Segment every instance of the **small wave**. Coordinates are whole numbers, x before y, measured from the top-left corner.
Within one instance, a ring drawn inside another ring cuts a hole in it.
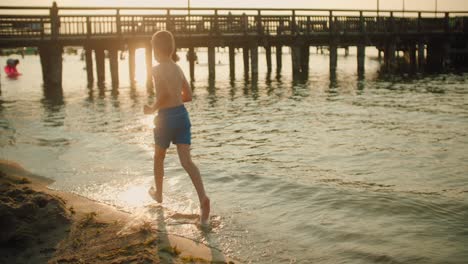
[[[339,185],[348,186],[360,187],[369,188],[379,187],[380,188],[390,188],[396,186],[394,185],[390,185],[374,183],[370,182],[356,181],[345,181],[341,179],[331,178],[333,179],[322,179],[318,181],[320,182],[331,183],[335,183]]]
[[[68,139],[63,138],[49,139],[38,138],[37,137],[36,142],[38,146],[54,147],[58,147],[70,145],[72,142]]]
[[[348,256],[347,260],[349,261],[350,259],[367,260],[372,263],[389,263],[393,264],[414,263],[426,263],[430,262],[430,258],[417,256],[393,256],[383,253],[382,254],[374,253],[355,249],[357,250],[348,250],[343,253]]]

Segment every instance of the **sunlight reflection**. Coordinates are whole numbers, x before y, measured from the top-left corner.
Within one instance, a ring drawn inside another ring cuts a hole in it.
[[[148,188],[147,184],[143,184],[139,185],[131,186],[119,195],[119,200],[125,203],[129,206],[134,207],[138,207],[143,205],[146,204],[151,201],[151,200],[147,192]]]
[[[154,128],[154,120],[155,116],[153,115],[146,115],[139,120],[139,121],[144,127],[149,128]],[[143,109],[142,110],[143,112]]]
[[[140,84],[145,84],[146,82],[146,67],[145,54],[145,50],[144,48],[140,48],[135,50],[135,81]]]

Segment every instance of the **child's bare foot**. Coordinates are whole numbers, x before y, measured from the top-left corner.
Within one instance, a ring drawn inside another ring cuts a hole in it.
[[[200,209],[201,207],[200,222],[202,226],[205,226],[209,224],[210,205],[210,201],[208,197],[205,197],[201,204]]]
[[[162,203],[162,193],[158,193],[154,186],[152,186],[148,191],[149,195],[155,200],[159,203]]]

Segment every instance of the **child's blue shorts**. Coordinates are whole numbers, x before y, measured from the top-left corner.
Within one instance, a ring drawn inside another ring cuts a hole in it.
[[[154,139],[156,144],[163,148],[168,148],[171,142],[174,144],[191,144],[191,124],[188,112],[183,104],[179,106],[170,108],[160,109],[156,118],[155,126],[154,131]]]

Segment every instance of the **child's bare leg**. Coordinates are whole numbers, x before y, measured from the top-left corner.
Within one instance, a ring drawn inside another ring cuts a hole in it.
[[[199,170],[193,162],[191,158],[190,149],[190,145],[184,144],[177,144],[177,149],[179,157],[181,164],[186,171],[188,173],[197,192],[200,203],[201,211],[200,219],[202,224],[206,224],[208,222],[210,211],[210,201],[205,192],[204,186],[201,178]]]
[[[154,164],[154,176],[155,180],[156,190],[153,197],[157,202],[161,203],[163,199],[162,198],[163,181],[164,173],[164,161],[166,153],[166,149],[162,148],[157,145],[155,145]],[[151,191],[150,189],[150,193],[151,195]]]

